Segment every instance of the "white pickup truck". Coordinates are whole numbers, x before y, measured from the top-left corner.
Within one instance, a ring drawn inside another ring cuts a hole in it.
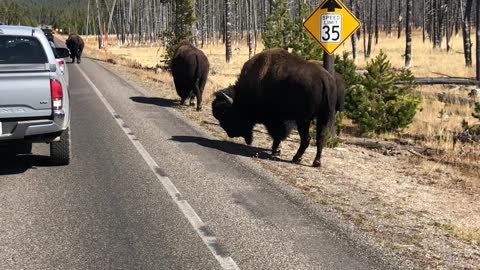
[[[69,57],[69,49],[61,48],[52,48],[44,34],[40,28],[17,26],[6,26],[0,25],[0,155],[13,151],[18,154],[29,154],[32,150],[32,143],[41,142],[50,144],[50,158],[53,165],[67,165],[70,161],[70,114],[68,84],[68,74],[64,74],[65,62],[62,58]]]

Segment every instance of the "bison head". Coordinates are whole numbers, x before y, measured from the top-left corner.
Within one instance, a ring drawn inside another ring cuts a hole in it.
[[[241,116],[240,110],[234,105],[234,87],[229,87],[229,88],[216,92],[214,101],[212,103],[212,111],[215,118],[220,121],[220,126],[227,132],[228,137],[243,137],[246,143],[250,145],[253,140],[253,127],[254,125]]]

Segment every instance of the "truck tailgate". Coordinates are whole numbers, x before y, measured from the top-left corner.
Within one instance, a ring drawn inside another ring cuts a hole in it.
[[[45,69],[45,64],[41,65],[25,65],[21,68],[16,67],[14,71],[5,66],[0,66],[0,119],[13,118],[44,117],[52,115],[51,103],[50,80],[50,72]]]

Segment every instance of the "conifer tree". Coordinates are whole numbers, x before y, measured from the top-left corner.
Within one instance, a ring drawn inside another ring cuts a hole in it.
[[[266,49],[275,48],[282,48],[287,49],[291,46],[291,42],[293,38],[293,30],[294,26],[290,16],[288,5],[286,0],[278,0],[275,5],[275,9],[274,9],[272,14],[267,18],[265,30],[263,34],[263,41]]]
[[[184,40],[192,41],[193,35],[192,30],[192,26],[195,22],[196,19],[194,15],[194,0],[182,0],[180,1],[174,1],[175,14],[174,31],[170,32],[164,33],[164,36],[166,40],[166,53],[163,62],[165,66],[164,67],[168,69],[170,68],[171,61],[179,43]]]
[[[480,120],[480,101],[479,103],[475,103],[474,112],[473,114],[472,112],[472,116],[477,119]]]
[[[404,69],[396,72],[392,67],[385,53],[381,52],[378,56],[367,65],[367,75],[362,79],[360,83],[347,90],[345,104],[346,114],[354,123],[358,124],[363,133],[377,133],[394,132],[399,131],[411,124],[421,102],[421,98],[413,94],[414,84],[414,77],[409,69]],[[400,86],[393,84],[400,79],[408,83]]]

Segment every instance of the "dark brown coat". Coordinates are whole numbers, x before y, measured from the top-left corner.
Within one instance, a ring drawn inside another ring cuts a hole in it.
[[[315,63],[308,62],[281,49],[271,49],[258,54],[244,64],[240,75],[234,86],[216,93],[216,98],[212,104],[213,114],[219,120],[220,124],[230,137],[243,137],[249,145],[252,141],[252,132],[255,124],[260,123],[265,125],[273,139],[272,153],[276,154],[281,141],[288,136],[290,125],[285,123],[295,122],[301,138],[300,146],[292,161],[298,163],[309,144],[310,139],[309,130],[312,120],[317,119],[317,154],[314,161],[313,166],[319,166],[329,118],[335,114],[336,96],[336,85],[334,76],[324,71]]]
[[[81,63],[81,57],[84,47],[84,42],[82,38],[78,35],[74,33],[71,33],[66,41],[67,48],[70,50],[70,56],[72,60],[72,63],[76,61],[74,60],[77,59],[77,63]]]
[[[172,60],[171,69],[177,93],[180,97],[182,106],[185,103],[186,99],[190,98],[190,105],[193,105],[193,100],[195,96],[197,99],[197,111],[200,111],[202,107],[202,98],[209,71],[209,61],[205,54],[200,50],[195,47],[189,42],[184,41],[180,43]]]

